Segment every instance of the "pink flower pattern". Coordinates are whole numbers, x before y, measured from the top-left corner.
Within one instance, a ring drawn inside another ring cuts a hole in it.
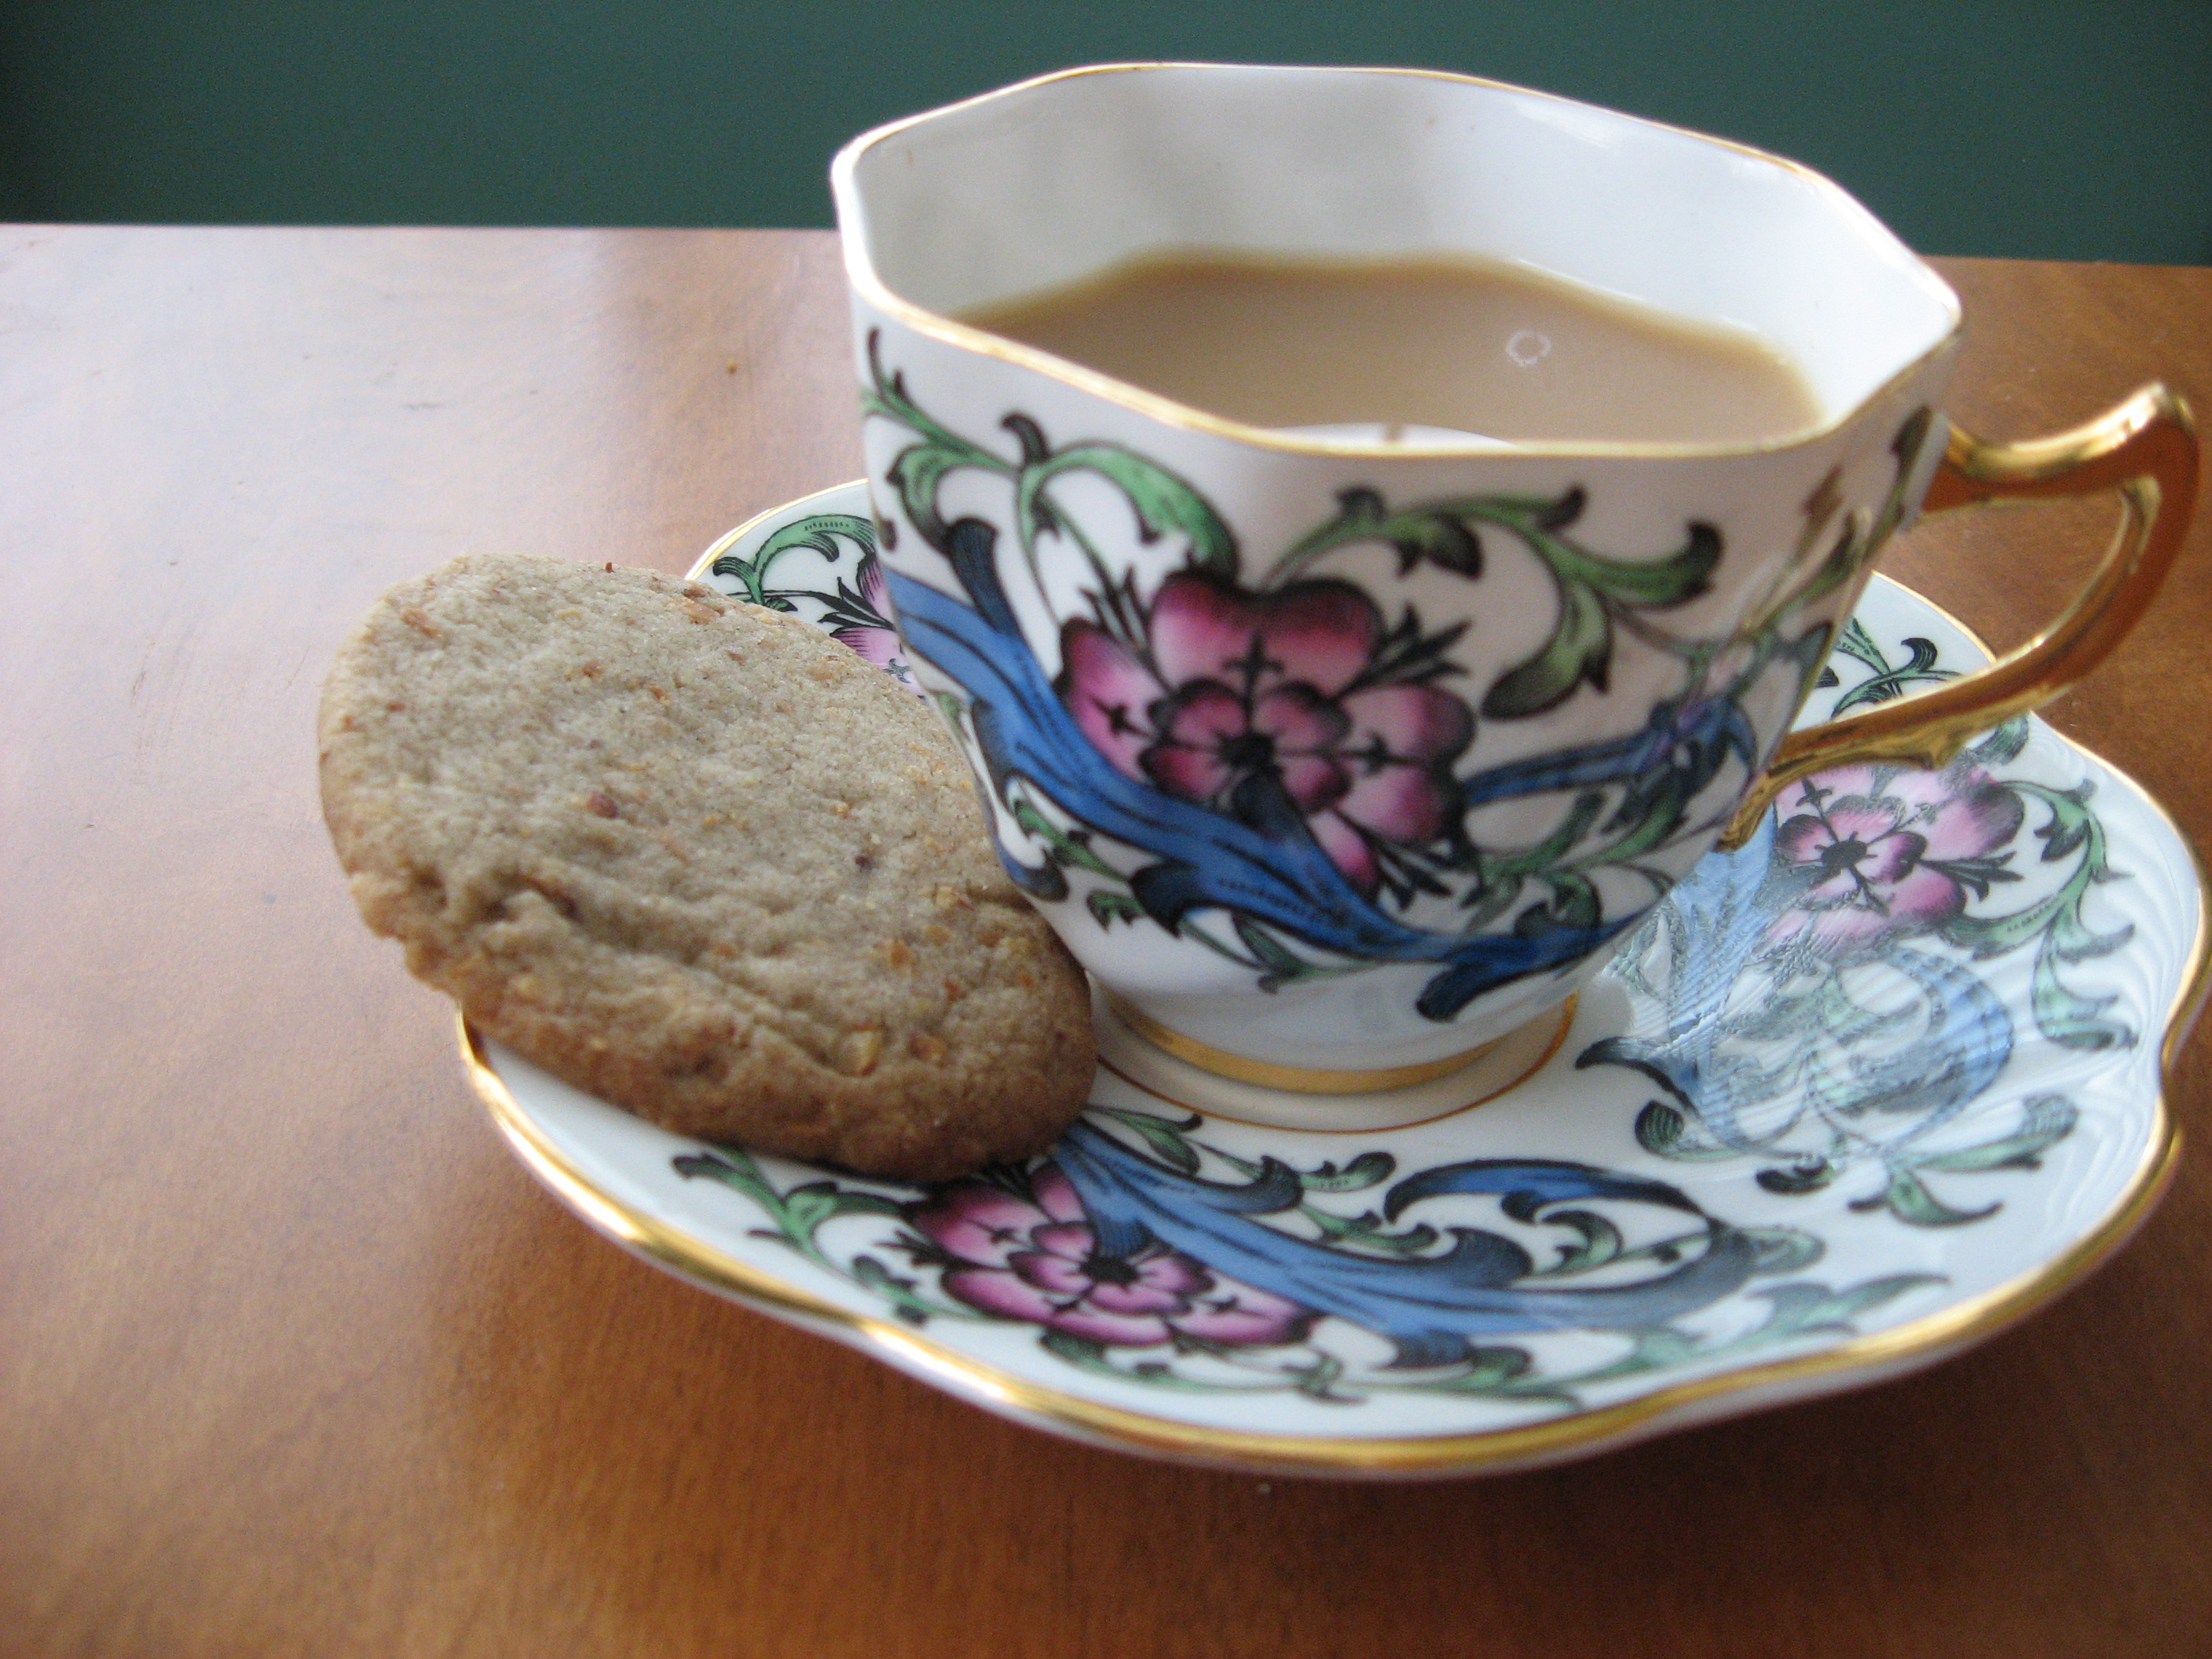
[[[1185,799],[1231,811],[1239,786],[1262,775],[1277,779],[1329,858],[1361,893],[1371,896],[1379,883],[1376,842],[1416,847],[1435,840],[1448,826],[1452,794],[1451,764],[1473,737],[1473,718],[1462,701],[1422,679],[1391,679],[1376,671],[1385,634],[1375,604],[1356,586],[1334,579],[1299,582],[1273,592],[1249,593],[1212,576],[1182,571],[1163,581],[1149,612],[1147,648],[1139,653],[1087,621],[1065,626],[1060,694],[1085,736],[1123,774]]]
[[[886,620],[875,623],[841,626],[830,630],[833,637],[888,673],[915,696],[926,694],[904,659],[902,639]],[[862,564],[860,578],[860,595],[866,611],[878,619],[888,618],[890,611],[887,590],[878,560],[869,556]]]
[[[1030,1199],[990,1182],[967,1179],[941,1187],[911,1217],[914,1224],[947,1260],[941,1286],[961,1302],[986,1313],[1038,1325],[1109,1346],[1154,1346],[1183,1336],[1220,1346],[1275,1345],[1301,1340],[1316,1315],[1293,1303],[1226,1279],[1184,1254],[1153,1243],[1127,1257],[1101,1255],[1079,1195],[1058,1165],[1048,1162],[1032,1173]]]
[[[1937,930],[1963,913],[1967,878],[2010,842],[2021,828],[2024,812],[2017,797],[1978,766],[1960,761],[1940,772],[1852,765],[1815,775],[1784,792],[1774,849],[1780,863],[1817,870],[1819,878],[1769,933],[1772,944],[1800,940],[1826,955],[1872,954],[1894,938]]]

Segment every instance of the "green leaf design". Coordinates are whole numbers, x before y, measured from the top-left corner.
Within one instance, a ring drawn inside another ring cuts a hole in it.
[[[2118,1000],[2116,996],[2085,997],[2068,988],[2057,976],[2058,951],[2048,947],[2038,956],[2031,982],[2031,1002],[2039,1028],[2051,1039],[2069,1048],[2090,1051],[2131,1046],[2136,1037],[2133,1029],[2124,1023],[2105,1018],[2102,1012]]]
[[[1560,607],[1552,635],[1534,656],[1504,672],[1486,695],[1481,712],[1492,719],[1526,718],[1555,707],[1584,682],[1605,690],[1615,625],[1632,613],[1679,605],[1704,592],[1723,550],[1719,533],[1710,524],[1692,523],[1680,550],[1658,559],[1635,562],[1594,554],[1562,533],[1581,515],[1587,497],[1578,487],[1554,498],[1502,495],[1444,499],[1391,510],[1378,491],[1363,486],[1340,492],[1338,515],[1286,550],[1261,586],[1279,588],[1333,550],[1359,543],[1382,543],[1395,550],[1402,573],[1424,562],[1472,580],[1483,571],[1483,548],[1477,526],[1504,531],[1542,562],[1553,580]]]
[[[1700,1340],[1693,1334],[1668,1325],[1631,1332],[1632,1347],[1628,1357],[1612,1369],[1617,1373],[1629,1373],[1686,1363],[1702,1357]]]
[[[1440,1235],[1426,1224],[1416,1224],[1403,1231],[1392,1231],[1383,1218],[1370,1211],[1347,1218],[1309,1204],[1300,1204],[1297,1212],[1313,1224],[1327,1240],[1333,1243],[1399,1256],[1419,1255],[1436,1244]]]
[[[1026,798],[1017,794],[1011,800],[1011,811],[1022,830],[1047,843],[1048,855],[1058,864],[1079,867],[1116,882],[1125,882],[1122,873],[1097,856],[1089,847],[1087,835],[1063,831],[1050,821]]]
[[[822,1224],[839,1213],[841,1194],[835,1182],[824,1181],[796,1187],[783,1195],[782,1218],[788,1228],[811,1239]]]
[[[902,1219],[905,1212],[897,1201],[879,1194],[844,1187],[833,1179],[811,1182],[780,1194],[748,1152],[731,1146],[709,1154],[683,1154],[673,1159],[673,1167],[685,1178],[714,1178],[745,1195],[775,1223],[775,1231],[761,1236],[775,1238],[816,1264],[847,1277],[851,1274],[823,1253],[815,1237],[823,1224],[840,1216],[866,1214]]]
[[[1572,1392],[1528,1377],[1533,1364],[1530,1355],[1521,1349],[1500,1346],[1476,1347],[1462,1367],[1447,1375],[1421,1380],[1408,1386],[1415,1392],[1450,1395],[1494,1396],[1516,1383],[1523,1385],[1511,1389],[1511,1398],[1573,1408],[1579,1402]]]
[[[686,1178],[705,1177],[720,1181],[760,1202],[774,1198],[773,1188],[769,1185],[749,1155],[738,1152],[733,1158],[709,1154],[683,1154],[673,1159],[673,1167]]]
[[[1941,1201],[1919,1178],[1909,1164],[1892,1164],[1884,1189],[1875,1195],[1852,1200],[1850,1208],[1859,1212],[1885,1208],[1909,1224],[1930,1228],[1960,1225],[1986,1218],[2001,1206],[1996,1201],[1977,1210],[1960,1210]]]
[[[2104,827],[2089,805],[2090,786],[2066,790],[2014,778],[2005,787],[2044,804],[2050,816],[2035,834],[2045,842],[2041,858],[2045,863],[2075,856],[2079,862],[2063,886],[2038,903],[2007,915],[1990,917],[1961,915],[1948,926],[1942,936],[1984,960],[2036,941],[2038,952],[2031,978],[2031,1003],[2039,1028],[2045,1036],[2067,1047],[2089,1051],[2131,1045],[2136,1037],[2131,1027],[2103,1016],[2116,997],[2088,997],[2073,991],[2060,977],[2060,967],[2110,954],[2132,938],[2132,924],[2100,934],[2083,922],[2081,913],[2091,887],[2112,878]]]
[[[1732,1021],[1729,1029],[1734,1033],[1759,1042],[1792,1037],[1817,1026],[1817,1016],[1808,1011],[1817,1007],[1821,1000],[1817,992],[1796,994],[1775,987],[1765,1000]]]
[[[1145,1386],[1189,1393],[1279,1393],[1295,1389],[1299,1393],[1313,1393],[1301,1382],[1304,1373],[1270,1372],[1263,1379],[1244,1383],[1191,1378],[1158,1361],[1141,1361],[1125,1368],[1112,1363],[1103,1345],[1058,1330],[1047,1330],[1038,1337],[1042,1348],[1081,1370]],[[1334,1403],[1352,1403],[1346,1395],[1316,1395]]]
[[[1200,1167],[1200,1156],[1188,1139],[1188,1131],[1198,1127],[1202,1121],[1197,1115],[1179,1122],[1153,1115],[1119,1108],[1095,1106],[1091,1109],[1130,1129],[1140,1137],[1154,1154],[1184,1175],[1194,1174]]]
[[[925,1326],[932,1316],[943,1310],[921,1295],[915,1280],[897,1276],[871,1255],[863,1255],[854,1257],[850,1265],[850,1273],[854,1281],[891,1304],[896,1316],[918,1328]]]
[[[903,1216],[902,1208],[896,1201],[876,1194],[842,1188],[834,1182],[826,1181],[798,1188],[785,1195],[784,1215],[789,1228],[803,1234],[811,1244],[814,1232],[831,1219],[851,1215],[873,1215],[896,1218]]]
[[[1902,641],[1909,653],[1905,664],[1893,666],[1882,662],[1877,672],[1838,699],[1832,713],[1838,716],[1855,708],[1893,700],[1914,682],[1939,683],[1956,677],[1954,671],[1936,668],[1937,647],[1926,638],[1912,637]],[[1850,626],[1858,626],[1855,617]]]
[[[1346,1217],[1302,1200],[1295,1210],[1329,1243],[1401,1256],[1419,1255],[1432,1247],[1441,1236],[1427,1224],[1417,1224],[1401,1231],[1393,1231],[1384,1218],[1370,1212]],[[1312,1170],[1295,1171],[1304,1193],[1364,1190],[1388,1178],[1397,1168],[1394,1156],[1378,1150],[1361,1154],[1340,1170],[1332,1162],[1325,1162]],[[1208,1150],[1249,1179],[1260,1179],[1278,1166],[1272,1160],[1258,1164],[1210,1146]]]
[[[1891,665],[1885,653],[1855,615],[1849,619],[1836,641],[1834,648],[1838,653],[1851,657],[1881,674],[1889,672]]]
[[[1378,491],[1360,486],[1339,492],[1339,517],[1310,533],[1285,554],[1280,564],[1293,570],[1302,568],[1322,554],[1353,543],[1372,541],[1393,546],[1398,556],[1401,575],[1424,562],[1470,579],[1481,574],[1481,545],[1467,516],[1454,514],[1443,503],[1391,512]]]
[[[1558,869],[1543,872],[1539,878],[1548,890],[1547,900],[1524,911],[1516,919],[1515,931],[1526,938],[1553,927],[1587,928],[1595,927],[1602,918],[1602,906],[1595,888],[1588,878],[1571,869]]]
[[[1756,1274],[1767,1275],[1799,1271],[1815,1263],[1825,1255],[1826,1246],[1819,1237],[1793,1228],[1778,1226],[1742,1229],[1744,1237],[1751,1242],[1757,1254]]]
[[[1943,1283],[1942,1276],[1922,1273],[1902,1273],[1878,1278],[1839,1291],[1814,1282],[1781,1285],[1754,1292],[1767,1301],[1773,1310],[1765,1323],[1749,1336],[1762,1344],[1814,1334],[1850,1334],[1858,1316],[1918,1286]]]
[[[1802,1196],[1830,1186],[1841,1170],[1827,1158],[1809,1155],[1785,1165],[1765,1168],[1759,1170],[1754,1180],[1762,1189],[1785,1196]]]
[[[887,471],[886,481],[899,492],[903,511],[927,543],[941,547],[947,538],[947,527],[938,513],[937,498],[945,477],[964,467],[984,466],[994,471],[1004,470],[991,458],[969,449],[924,442],[910,446],[897,454]]]
[[[968,738],[966,704],[959,696],[947,691],[934,691],[929,694],[932,703],[956,739],[964,743]]]
[[[1285,1371],[1297,1394],[1322,1403],[1339,1404],[1357,1403],[1358,1397],[1336,1391],[1334,1385],[1343,1377],[1345,1368],[1340,1359],[1324,1350],[1316,1350],[1314,1361],[1305,1365],[1293,1367]]]
[[[1481,884],[1468,897],[1469,915],[1465,925],[1468,932],[1477,932],[1518,901],[1528,878],[1542,876],[1562,865],[1601,812],[1607,797],[1594,790],[1579,794],[1567,813],[1541,843],[1518,852],[1477,852]]]
[[[1136,518],[1141,539],[1148,543],[1171,535],[1188,539],[1189,568],[1231,579],[1237,574],[1238,556],[1234,537],[1208,502],[1185,479],[1135,452],[1116,445],[1091,441],[1044,453],[1024,465],[1018,480],[1017,505],[1025,542],[1036,532],[1059,526],[1059,515],[1048,499],[1051,484],[1070,472],[1090,471],[1107,479],[1124,496]]]
[[[1132,894],[1097,888],[1087,895],[1085,903],[1090,915],[1103,928],[1120,921],[1133,924],[1145,919],[1146,913]]]
[[[1086,1369],[1102,1367],[1105,1353],[1104,1346],[1097,1341],[1058,1330],[1048,1330],[1040,1338],[1041,1346],[1057,1357]]]
[[[1391,1154],[1376,1149],[1358,1155],[1340,1171],[1333,1163],[1324,1163],[1318,1170],[1303,1174],[1301,1178],[1307,1190],[1336,1192],[1364,1190],[1388,1179],[1396,1168],[1396,1160]]]
[[[1967,751],[1970,761],[1986,769],[2009,764],[2025,748],[2028,733],[2028,724],[2027,716],[2017,716],[1996,727],[1981,743]]]
[[[1543,1218],[1547,1224],[1565,1227],[1577,1235],[1574,1244],[1559,1244],[1559,1259],[1547,1271],[1552,1275],[1565,1275],[1589,1271],[1611,1263],[1621,1255],[1625,1242],[1617,1226],[1603,1216],[1592,1211],[1562,1210]]]
[[[1613,642],[1611,617],[1601,595],[1587,586],[1561,583],[1559,589],[1559,613],[1553,632],[1539,653],[1500,676],[1486,692],[1480,712],[1490,719],[1521,719],[1540,714],[1563,702],[1584,680],[1601,691],[1606,689]]]
[[[1914,1015],[1910,1006],[1885,1010],[1869,1009],[1856,1002],[1849,994],[1839,975],[1823,977],[1814,995],[1814,1028],[1825,1032],[1832,1043],[1847,1047],[1908,1024]]]
[[[2073,1131],[2078,1122],[2079,1110],[2063,1097],[2039,1094],[2023,1102],[2021,1127],[2013,1134],[1970,1147],[1923,1156],[1915,1160],[1917,1169],[1950,1172],[1983,1171],[2006,1169],[2036,1170],[2043,1153]]]
[[[788,551],[802,548],[814,550],[832,564],[840,561],[846,548],[840,543],[853,544],[863,558],[874,549],[874,528],[870,520],[843,514],[814,514],[782,526],[771,534],[749,558],[725,553],[709,567],[713,574],[737,578],[745,589],[743,597],[748,602],[789,613],[795,609],[791,601],[768,586],[773,566]]]
[[[880,331],[871,331],[866,347],[872,380],[860,395],[864,416],[882,416],[915,433],[917,441],[896,455],[885,478],[898,492],[907,518],[933,547],[944,548],[947,529],[937,510],[937,496],[945,477],[966,466],[1010,477],[1017,471],[1014,464],[951,431],[927,416],[908,394],[902,374],[885,375],[880,360]]]
[[[1481,712],[1492,718],[1526,718],[1558,706],[1584,682],[1601,691],[1607,689],[1614,627],[1627,613],[1680,605],[1704,592],[1722,551],[1719,533],[1707,524],[1692,524],[1683,546],[1674,553],[1650,562],[1625,562],[1601,557],[1532,523],[1516,532],[1551,570],[1560,606],[1553,635],[1535,655],[1503,674],[1486,695]]]
[[[1740,1155],[1735,1149],[1696,1138],[1690,1133],[1688,1115],[1675,1107],[1655,1099],[1640,1111],[1632,1127],[1637,1141],[1646,1152],[1676,1161],[1712,1161],[1733,1158]]]
[[[1657,609],[1680,605],[1704,594],[1722,552],[1721,537],[1711,526],[1698,521],[1689,525],[1682,547],[1657,559],[1642,562],[1617,561],[1591,553],[1568,539],[1550,533],[1539,518],[1531,523],[1531,544],[1564,580],[1599,592],[1613,605],[1624,609]]]
[[[1315,968],[1281,943],[1271,932],[1241,913],[1232,913],[1231,920],[1235,933],[1262,970],[1259,988],[1269,992],[1311,975]]]

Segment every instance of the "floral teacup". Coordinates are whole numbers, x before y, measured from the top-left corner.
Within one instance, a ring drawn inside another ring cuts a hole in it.
[[[1936,412],[1960,338],[1959,303],[1940,279],[1834,185],[1783,160],[1548,96],[1455,76],[1402,71],[1138,65],[1069,71],[878,130],[846,148],[833,171],[853,301],[872,498],[905,655],[966,746],[1003,860],[1133,1028],[1186,1060],[1259,1086],[1341,1093],[1408,1087],[1445,1073],[1567,997],[1718,838],[1747,835],[1776,796],[1821,769],[1890,761],[1938,767],[1977,732],[2058,694],[2108,651],[2149,602],[2188,521],[2197,457],[2185,410],[2160,386],[2077,432],[2021,447],[1981,444]],[[1796,360],[1824,412],[1811,428],[1753,444],[1376,442],[1253,428],[1196,410],[952,319],[1152,252],[1188,246],[1329,258],[1460,252],[1527,264],[1679,316],[1747,326]],[[1982,672],[1786,738],[1882,542],[1923,507],[2111,488],[2129,503],[2129,526],[2081,599],[2045,636]],[[1856,872],[1885,841],[1975,835],[1936,811],[1924,824],[1791,826],[1792,847]],[[1825,833],[1863,842],[1850,859],[1814,844]],[[1898,904],[1945,902],[1899,877]]]

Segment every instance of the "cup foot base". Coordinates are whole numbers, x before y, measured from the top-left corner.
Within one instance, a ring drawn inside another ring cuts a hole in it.
[[[1425,1061],[1384,1068],[1334,1069],[1273,1062],[1219,1048],[1158,1022],[1130,1001],[1109,991],[1104,999],[1119,1022],[1170,1055],[1213,1075],[1273,1091],[1336,1097],[1386,1092],[1446,1077],[1471,1066],[1504,1038],[1500,1037]]]
[[[1453,1056],[1436,1066],[1408,1069],[1430,1073],[1393,1086],[1335,1092],[1311,1086],[1311,1079],[1360,1075],[1357,1073],[1306,1073],[1300,1086],[1292,1089],[1223,1075],[1168,1049],[1149,1035],[1154,1023],[1122,1008],[1094,988],[1094,1022],[1101,1062],[1128,1081],[1174,1103],[1217,1117],[1292,1129],[1364,1133],[1401,1127],[1454,1115],[1497,1098],[1540,1069],[1563,1042],[1575,1013],[1573,999],[1467,1054]],[[1283,1068],[1253,1068],[1260,1075]]]

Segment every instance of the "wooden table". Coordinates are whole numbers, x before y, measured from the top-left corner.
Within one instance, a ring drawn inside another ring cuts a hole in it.
[[[2160,1655],[2212,1652],[2212,1080],[2201,1043],[2172,1080],[2191,1150],[2163,1209],[2108,1268],[2027,1325],[1917,1378],[1532,1474],[1394,1489],[1202,1474],[1074,1447],[988,1418],[854,1354],[688,1289],[606,1246],[559,1208],[510,1158],[461,1079],[449,1011],[357,923],[319,821],[311,713],[333,644],[380,588],[468,548],[682,568],[731,524],[860,470],[838,273],[825,234],[15,229],[0,243],[0,1650],[21,1656],[907,1655]],[[2068,424],[2161,373],[2212,412],[2212,270],[1951,261],[1972,335],[1955,411],[1992,436]],[[2056,720],[2144,782],[2203,843],[2212,835],[2212,534],[2203,519],[2158,614]],[[1887,567],[2004,641],[2051,610],[2093,540],[2088,512],[1990,516],[1920,534]]]

